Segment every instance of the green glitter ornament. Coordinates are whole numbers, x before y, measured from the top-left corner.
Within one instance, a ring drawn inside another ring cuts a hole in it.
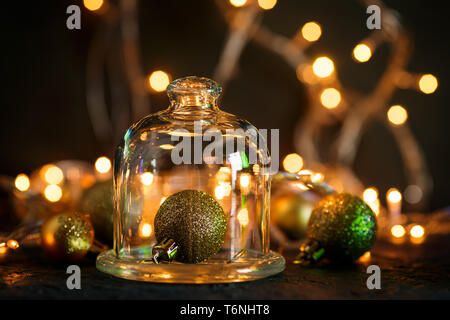
[[[211,196],[204,192],[196,190],[185,190],[172,195],[165,200],[159,209],[154,219],[155,233],[158,242],[168,239],[173,239],[178,246],[178,250],[175,260],[187,263],[196,263],[204,261],[217,253],[223,245],[227,226],[227,220],[224,211],[218,202]]]
[[[307,264],[315,262],[322,258],[326,258],[334,262],[352,262],[356,260],[372,247],[376,239],[377,227],[376,218],[370,207],[358,197],[347,193],[339,193],[326,196],[317,203],[312,212],[308,223],[307,232],[308,239],[300,248],[300,253],[294,263]]]

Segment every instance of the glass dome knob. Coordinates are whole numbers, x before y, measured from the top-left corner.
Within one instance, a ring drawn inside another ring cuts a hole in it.
[[[222,89],[218,83],[210,79],[204,77],[191,76],[174,80],[167,88],[167,93],[170,100],[171,106],[175,109],[186,106],[197,106],[202,108],[216,108],[216,99],[220,96]]]

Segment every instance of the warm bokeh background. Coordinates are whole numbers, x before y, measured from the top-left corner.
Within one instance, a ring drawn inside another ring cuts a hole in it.
[[[101,154],[112,156],[114,144],[106,148],[96,141],[86,107],[86,68],[87,52],[99,19],[98,15],[84,9],[81,1],[58,1],[9,2],[2,5],[1,34],[1,67],[3,83],[0,104],[0,126],[1,142],[0,173],[14,175],[23,172],[28,173],[42,164],[64,159],[79,159],[93,161]],[[408,69],[414,72],[432,73],[438,77],[440,86],[434,95],[426,95],[409,90],[397,92],[392,102],[408,106],[409,123],[426,156],[435,183],[429,211],[449,205],[449,180],[448,157],[450,112],[448,106],[449,78],[448,15],[445,3],[420,1],[385,1],[400,12],[404,23],[414,35],[415,49]],[[162,68],[174,78],[190,75],[212,76],[218,60],[226,33],[226,26],[213,1],[140,1],[140,28],[142,60],[146,74]],[[294,150],[293,142],[293,127],[308,107],[303,89],[294,72],[280,59],[251,42],[245,49],[236,75],[227,88],[222,100],[223,109],[247,119],[259,128],[280,128],[280,158]],[[369,33],[365,26],[365,9],[355,1],[317,1],[280,1],[274,9],[265,14],[264,23],[271,29],[291,37],[303,23],[313,20],[320,22],[323,28],[323,37],[311,49],[312,55],[325,54],[333,57],[343,84],[367,92],[381,73],[387,58],[387,48],[381,47],[369,63],[357,64],[351,58],[352,47]],[[372,124],[365,134],[357,157],[355,170],[365,185],[375,185],[383,194],[391,186],[406,187],[400,157],[390,133],[380,124]],[[68,30],[66,26],[66,7],[77,3],[82,9],[82,30]],[[164,93],[148,92],[153,112],[167,107],[168,100]]]

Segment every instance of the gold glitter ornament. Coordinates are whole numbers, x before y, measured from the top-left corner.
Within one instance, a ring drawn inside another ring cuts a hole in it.
[[[227,226],[227,220],[224,211],[218,202],[211,196],[204,192],[196,190],[185,190],[174,194],[167,198],[161,206],[156,214],[154,222],[155,230],[155,236],[159,242],[165,239],[173,239],[178,246],[178,250],[175,260],[187,263],[196,263],[204,261],[217,253],[223,245]]]
[[[290,240],[298,240],[306,236],[306,230],[309,219],[315,203],[309,198],[303,196],[303,195],[292,192],[281,192],[283,193],[274,194],[270,201],[271,208],[270,215],[271,222],[279,228]]]
[[[41,227],[41,245],[45,253],[52,259],[60,260],[77,261],[84,257],[93,244],[94,238],[94,230],[88,216],[72,212],[58,214],[49,218]]]
[[[111,246],[112,246],[113,241],[113,185],[112,180],[98,182],[84,192],[81,200],[79,204],[79,211],[84,214],[84,213],[88,214],[95,231],[96,239],[101,241]]]
[[[356,260],[372,247],[376,239],[377,227],[376,218],[373,212],[367,204],[358,197],[347,193],[338,193],[326,196],[317,203],[311,214],[307,229],[308,240],[300,247],[300,253],[295,262],[302,264],[308,264],[319,260],[324,257],[335,262],[350,262]]]

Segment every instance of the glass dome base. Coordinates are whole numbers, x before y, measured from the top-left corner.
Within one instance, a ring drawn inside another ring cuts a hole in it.
[[[212,258],[207,262],[195,264],[171,263],[155,264],[151,261],[139,259],[118,259],[113,250],[108,250],[103,252],[98,256],[96,264],[97,269],[108,274],[125,279],[150,282],[169,283],[192,283],[196,284],[240,282],[256,280],[282,272],[285,267],[285,261],[282,255],[271,251],[266,254],[254,251],[247,251],[245,258],[240,258],[232,262],[225,262],[221,260],[216,261]]]

